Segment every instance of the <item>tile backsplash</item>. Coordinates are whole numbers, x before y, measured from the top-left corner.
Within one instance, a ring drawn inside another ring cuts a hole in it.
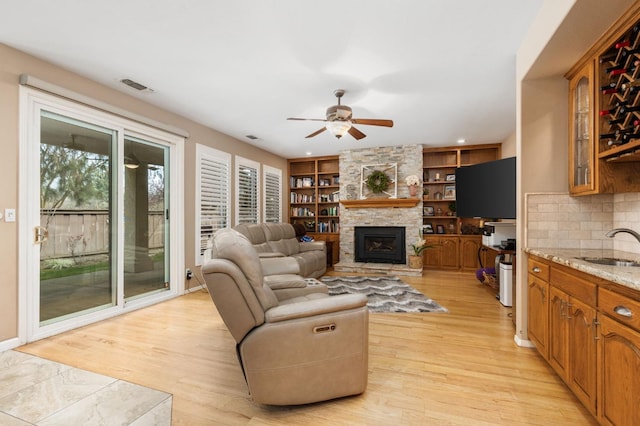
[[[618,234],[613,240],[604,235],[613,228],[629,228],[640,232],[640,193],[608,194],[588,196],[572,197],[567,193],[530,193],[525,195],[525,226],[526,246],[536,248],[587,249],[615,249],[640,254],[640,243],[628,234]]]

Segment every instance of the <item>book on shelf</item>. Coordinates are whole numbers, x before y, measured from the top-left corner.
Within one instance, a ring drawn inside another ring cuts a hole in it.
[[[315,194],[297,193],[299,192],[291,192],[290,195],[290,203],[314,203],[315,201]]]

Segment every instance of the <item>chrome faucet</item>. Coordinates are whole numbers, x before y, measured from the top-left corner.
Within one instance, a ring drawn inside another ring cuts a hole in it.
[[[620,233],[627,233],[631,235],[639,242],[640,242],[640,234],[635,231],[632,230],[627,228],[615,228],[605,234],[607,237],[612,238],[617,234]]]

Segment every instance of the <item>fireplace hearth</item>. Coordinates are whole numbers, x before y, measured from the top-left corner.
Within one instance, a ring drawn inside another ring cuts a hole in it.
[[[390,227],[376,226],[357,226],[354,228],[355,262],[376,263],[406,264],[405,233],[405,227],[394,226]]]

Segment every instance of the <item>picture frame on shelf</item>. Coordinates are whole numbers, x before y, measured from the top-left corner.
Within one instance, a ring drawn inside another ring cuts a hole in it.
[[[432,234],[434,233],[434,229],[432,224],[430,223],[425,223],[423,227],[423,234]]]
[[[424,206],[423,209],[423,215],[426,216],[434,216],[434,207],[432,206]]]
[[[454,174],[447,174],[446,177],[446,181],[452,182],[450,181],[455,181],[456,175]]]
[[[455,185],[445,185],[444,190],[444,194],[443,199],[455,199],[456,197],[456,189]]]
[[[445,234],[445,230],[444,225],[437,225],[436,232],[438,234]]]

